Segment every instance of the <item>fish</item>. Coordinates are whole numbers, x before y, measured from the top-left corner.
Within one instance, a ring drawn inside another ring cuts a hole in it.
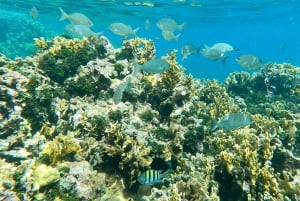
[[[137,28],[133,30],[130,25],[126,25],[126,24],[119,22],[114,23],[110,24],[108,28],[115,34],[117,35],[124,36],[128,36],[132,34],[132,35],[136,36],[137,31],[138,33],[139,27],[137,27]]]
[[[142,65],[141,65],[134,61],[134,70],[133,75],[135,75],[141,70],[148,73],[161,73],[168,69],[170,66],[170,65],[167,61],[163,59],[158,59],[158,58],[149,61]]]
[[[59,8],[60,12],[61,12],[61,16],[59,20],[59,21],[68,20],[69,20],[70,23],[76,25],[84,25],[89,27],[93,26],[93,23],[88,17],[81,13],[74,13],[68,14],[61,8]]]
[[[137,178],[137,180],[140,184],[145,185],[153,185],[161,182],[162,179],[165,175],[167,171],[163,172],[163,170],[154,170],[150,169],[140,174]]]
[[[65,26],[65,29],[68,33],[76,35],[81,36],[87,37],[94,36],[102,35],[103,33],[104,32],[100,32],[96,33],[91,30],[90,27],[86,26],[87,25],[83,25],[77,24],[78,25],[70,24]]]
[[[144,24],[144,28],[147,30],[149,30],[151,27],[151,23],[149,19],[146,19]]]
[[[200,53],[205,57],[208,59],[213,60],[222,60],[223,64],[224,64],[227,58],[226,52],[227,53],[233,51],[238,51],[238,49],[234,49],[230,44],[224,43],[216,43],[210,47],[206,45],[204,45],[204,47],[200,49]]]
[[[264,65],[259,57],[256,56],[251,54],[246,54],[241,56],[237,58],[236,57],[236,62],[241,66],[248,69],[253,69],[262,68]]]
[[[175,30],[179,30],[181,33],[184,29],[185,23],[183,23],[179,25],[176,22],[176,21],[170,18],[163,18],[159,20],[156,24],[157,27],[162,31],[167,31],[174,32]]]
[[[179,38],[181,35],[181,33],[179,33],[179,34],[175,36],[174,33],[175,32],[169,31],[162,31],[162,35],[164,39],[168,41],[175,40],[177,43],[179,39]]]
[[[227,131],[242,127],[251,125],[252,124],[252,120],[250,116],[246,114],[242,113],[230,113],[232,114],[228,114],[223,117],[213,126],[211,130],[214,131],[218,128],[223,129],[221,130]]]
[[[186,59],[191,55],[194,54],[198,54],[199,49],[193,45],[191,44],[186,44],[182,46],[181,51],[182,58],[181,59],[182,61]]]
[[[32,19],[36,19],[38,17],[39,13],[36,7],[34,5],[30,10],[29,14]]]

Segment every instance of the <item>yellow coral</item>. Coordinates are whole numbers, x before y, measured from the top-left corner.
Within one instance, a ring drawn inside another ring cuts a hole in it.
[[[48,47],[48,45],[44,37],[40,37],[42,38],[34,38],[35,44],[38,48],[43,49],[47,49]]]
[[[61,161],[65,159],[68,155],[76,153],[80,153],[81,149],[80,145],[76,142],[73,135],[71,134],[67,134],[69,135],[61,135],[57,136],[54,140],[48,143],[44,148],[42,152],[43,156],[45,154],[49,155],[49,157],[52,163],[60,162]]]

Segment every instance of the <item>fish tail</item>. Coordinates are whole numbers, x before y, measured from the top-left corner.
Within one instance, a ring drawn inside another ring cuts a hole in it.
[[[134,69],[132,73],[133,77],[134,75],[135,77],[142,68],[142,65],[138,64],[135,60],[133,61]]]
[[[213,133],[216,129],[217,130],[218,127],[219,129],[219,125],[218,122],[214,119],[212,119],[211,130]]]
[[[224,65],[225,64],[228,57],[229,56],[225,56],[222,60],[222,64]]]
[[[68,18],[68,14],[61,8],[59,8],[60,12],[61,12],[61,16],[59,20],[60,21],[62,21]]]
[[[186,23],[181,23],[183,24],[178,25],[178,30],[182,32],[184,31],[184,27]]]
[[[135,37],[140,28],[138,26],[137,28],[133,30],[133,34]]]
[[[174,37],[174,39],[177,43],[179,40],[180,35],[181,37],[181,33],[180,33]]]
[[[99,36],[103,35],[103,31],[95,33],[95,35]]]

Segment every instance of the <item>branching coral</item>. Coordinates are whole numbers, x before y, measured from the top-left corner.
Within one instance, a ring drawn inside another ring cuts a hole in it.
[[[75,154],[79,154],[81,150],[80,146],[76,141],[73,134],[69,133],[68,135],[61,135],[57,136],[54,140],[45,145],[41,153],[41,157],[44,158],[49,158],[50,162],[52,163],[56,163],[61,162],[64,160],[68,160],[70,156],[74,155]]]

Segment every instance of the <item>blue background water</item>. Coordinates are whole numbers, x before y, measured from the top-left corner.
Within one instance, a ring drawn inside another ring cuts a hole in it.
[[[104,35],[108,37],[115,47],[119,47],[122,43],[122,37],[115,35],[108,29],[108,25],[114,22],[122,22],[130,25],[134,28],[141,27],[137,36],[155,40],[158,57],[164,55],[170,50],[177,49],[180,63],[187,69],[187,73],[191,73],[194,77],[224,80],[230,72],[247,70],[235,63],[235,58],[243,54],[254,54],[258,56],[265,62],[287,62],[300,67],[300,0],[214,0],[201,0],[147,1],[147,5],[136,5],[144,1],[111,1],[107,0],[97,1],[89,0],[69,1],[8,1],[0,0],[0,52],[5,52],[9,57],[24,56],[33,52],[32,46],[33,42],[32,38],[43,36],[50,38],[65,33],[64,26],[69,23],[65,21],[58,21],[60,14],[59,7],[63,8],[67,13],[78,12],[83,13],[91,19],[95,25],[91,28],[96,32],[104,31]],[[225,42],[241,50],[237,52],[232,52],[224,65],[219,61],[208,60],[201,55],[192,55],[187,59],[181,62],[180,48],[187,43],[191,43],[200,48],[203,44],[211,45],[218,42]],[[179,42],[163,40],[160,30],[154,25],[158,20],[165,17],[171,17],[179,23],[186,23],[185,29],[180,38]],[[34,20],[30,18],[29,13],[32,6],[36,6],[39,12],[38,18]],[[152,24],[149,30],[144,29],[144,24],[148,18]],[[17,51],[14,52],[18,47],[22,49],[21,53]],[[31,47],[24,50],[25,46]]]

